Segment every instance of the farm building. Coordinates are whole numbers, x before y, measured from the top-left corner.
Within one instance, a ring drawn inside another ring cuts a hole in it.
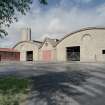
[[[20,61],[20,52],[19,52],[16,50],[9,48],[0,48],[0,61]]]
[[[54,39],[46,38],[45,39],[40,48],[40,58],[38,58],[42,61],[56,61],[56,44],[57,44],[59,40],[58,39]]]
[[[57,40],[59,39],[44,38],[46,39],[42,42],[31,40],[31,30],[28,28],[23,30],[22,35],[21,41],[16,44],[13,48],[14,49],[19,51],[20,53],[20,61],[45,61],[49,62],[58,61],[73,61],[90,62],[105,62],[105,28],[89,27],[91,28],[84,28],[80,30],[73,32],[65,36],[61,39]]]
[[[85,28],[74,32],[67,35],[59,41],[56,47],[57,53],[57,60],[60,61],[75,61],[88,62],[105,61],[105,28]]]
[[[38,61],[39,59],[39,49],[41,46],[42,42],[31,40],[31,31],[28,27],[27,29],[23,29],[22,32],[21,41],[16,44],[13,48],[19,51],[20,53],[20,61]]]

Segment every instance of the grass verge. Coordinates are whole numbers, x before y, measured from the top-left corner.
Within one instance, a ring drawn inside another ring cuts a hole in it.
[[[0,105],[20,105],[21,101],[26,94],[28,94],[28,91],[27,91],[29,87],[29,80],[27,79],[25,79],[13,76],[8,76],[10,77],[1,77],[0,80]]]

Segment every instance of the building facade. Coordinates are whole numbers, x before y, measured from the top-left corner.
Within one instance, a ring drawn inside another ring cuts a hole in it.
[[[19,52],[16,50],[9,48],[0,48],[0,61],[20,61],[20,52]]]
[[[60,40],[60,41],[57,45],[56,47],[57,51],[57,60],[60,61],[75,61],[90,62],[101,61],[105,61],[105,28],[85,28],[67,35],[68,36],[66,36]]]
[[[22,41],[16,44],[13,48],[19,51],[20,53],[20,61],[38,61],[39,59],[39,49],[41,45],[41,42],[35,41],[30,41],[32,40],[28,41]]]
[[[31,40],[31,30],[28,28],[23,30],[22,35],[21,41],[19,42],[13,47],[14,49],[19,51],[20,53],[20,61],[41,61],[52,62],[59,61],[57,62],[66,61],[73,61],[90,62],[105,62],[105,28],[101,28],[91,27],[89,28],[84,28],[80,30],[73,32],[65,36],[61,39],[60,40],[48,38],[44,38],[46,39],[42,42]]]
[[[48,62],[51,61],[51,62],[56,61],[56,45],[58,41],[59,40],[55,39],[45,38],[45,39],[40,48],[40,56],[39,60]]]

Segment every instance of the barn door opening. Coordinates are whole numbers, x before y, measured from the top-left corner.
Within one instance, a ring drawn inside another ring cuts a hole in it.
[[[27,51],[26,54],[26,60],[29,61],[33,61],[33,51]]]
[[[1,60],[1,54],[0,56],[0,62]]]
[[[73,47],[67,47],[66,50],[67,57],[67,61],[80,61],[80,46],[75,46]]]

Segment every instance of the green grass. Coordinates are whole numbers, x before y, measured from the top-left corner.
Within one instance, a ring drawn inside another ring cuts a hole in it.
[[[14,76],[11,76],[7,77],[1,77],[0,80],[0,105],[19,105],[20,99],[21,101],[21,96],[25,94],[27,94],[27,90],[29,87],[29,80],[27,79],[19,78]]]

